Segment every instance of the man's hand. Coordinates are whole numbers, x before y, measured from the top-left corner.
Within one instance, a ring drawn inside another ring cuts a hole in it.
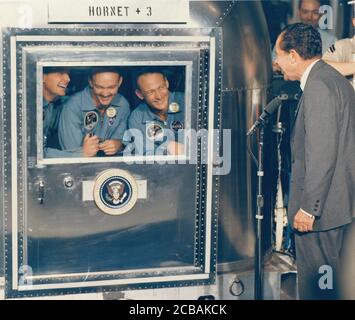
[[[174,141],[170,141],[167,146],[167,150],[169,155],[183,155],[184,153],[184,145],[180,143]]]
[[[314,218],[311,217],[306,214],[300,209],[295,216],[294,221],[294,226],[293,224],[294,229],[295,229],[300,232],[308,232],[313,230]]]
[[[103,151],[105,154],[106,155],[114,155],[122,148],[122,144],[120,140],[107,140],[99,144],[99,149]]]
[[[96,136],[90,136],[90,134],[88,134],[84,137],[83,146],[83,156],[86,157],[92,157],[96,155],[99,150],[99,138]]]

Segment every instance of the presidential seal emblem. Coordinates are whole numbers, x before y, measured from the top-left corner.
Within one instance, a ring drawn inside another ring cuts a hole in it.
[[[96,111],[90,111],[86,113],[84,119],[84,126],[86,130],[90,132],[97,126],[98,120],[98,115]]]
[[[172,113],[176,113],[180,111],[180,107],[178,103],[174,102],[172,102],[169,106],[169,112]]]
[[[132,209],[136,202],[138,197],[138,191],[135,179],[126,171],[118,169],[109,169],[100,174],[95,181],[94,190],[94,199],[96,204],[100,210],[107,214],[114,215],[120,215],[125,213]]]
[[[163,128],[160,124],[156,123],[150,123],[149,125],[148,123],[146,130],[146,134],[149,140],[154,141],[156,140],[159,141],[164,137],[164,133]]]

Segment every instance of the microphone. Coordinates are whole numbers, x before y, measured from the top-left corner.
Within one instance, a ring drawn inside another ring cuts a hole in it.
[[[268,117],[276,110],[284,99],[280,96],[278,96],[276,97],[270,101],[264,109],[261,115],[255,122],[252,127],[251,127],[247,133],[247,137],[248,136],[254,133],[258,127],[263,126]]]

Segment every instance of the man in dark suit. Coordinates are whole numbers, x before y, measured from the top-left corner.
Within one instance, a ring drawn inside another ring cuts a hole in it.
[[[296,257],[298,275],[299,299],[334,299],[338,298],[337,285],[337,271],[339,267],[345,227],[351,222],[355,214],[355,99],[354,90],[346,79],[330,66],[321,60],[322,52],[322,43],[318,31],[311,26],[299,23],[286,27],[279,36],[276,43],[277,62],[280,66],[286,79],[299,81],[303,92],[295,116],[295,122],[291,139],[292,163],[292,174],[288,212],[289,220],[295,231]]]

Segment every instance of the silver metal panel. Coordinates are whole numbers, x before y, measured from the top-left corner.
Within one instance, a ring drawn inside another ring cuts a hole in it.
[[[223,106],[229,105],[230,109],[223,108],[222,112],[223,124],[223,128],[232,128],[232,163],[230,174],[220,177],[220,184],[221,189],[220,198],[219,234],[223,234],[218,243],[219,263],[223,263],[253,259],[254,255],[255,236],[254,233],[254,214],[255,202],[253,190],[255,191],[254,168],[246,151],[246,146],[245,135],[241,133],[248,127],[244,120],[251,116],[245,106],[249,106],[256,113],[261,105],[260,100],[266,100],[266,94],[261,90],[238,90],[238,91],[223,92]]]
[[[93,37],[102,30],[86,30],[87,34],[93,34],[89,41],[80,43],[70,37],[57,39],[55,56],[48,45],[56,41],[38,34],[62,34],[64,30],[10,30],[7,39],[5,56],[10,53],[10,59],[5,59],[5,85],[12,84],[6,92],[6,106],[12,110],[4,119],[4,127],[10,126],[11,144],[4,151],[4,168],[11,173],[11,178],[5,177],[4,185],[12,191],[5,193],[5,199],[12,206],[4,211],[8,220],[6,224],[6,249],[10,256],[6,260],[7,296],[47,289],[66,290],[105,286],[152,286],[167,282],[173,285],[178,283],[193,284],[213,281],[216,261],[216,207],[212,195],[218,191],[216,181],[212,176],[213,144],[212,135],[208,142],[207,164],[171,165],[154,164],[136,165],[129,159],[118,161],[61,161],[46,163],[41,158],[41,119],[41,87],[42,67],[69,63],[74,66],[84,60],[88,63],[101,64],[108,59],[115,64],[131,68],[141,65],[158,65],[161,60],[165,66],[185,66],[187,103],[186,123],[194,129],[207,129],[211,132],[215,125],[214,114],[219,108],[220,82],[213,77],[221,73],[221,68],[214,62],[221,58],[214,40],[219,33],[215,28],[213,36],[206,37],[212,30],[195,30],[202,36],[193,38],[178,36],[164,38],[151,36],[156,42],[144,44],[139,42],[139,37],[132,37],[132,41],[118,42],[98,44]],[[138,180],[147,180],[148,197],[138,202],[128,214],[114,217],[101,213],[93,202],[82,202],[81,182],[94,180],[97,175],[107,168],[118,168],[128,171]],[[43,181],[45,186],[44,204],[37,202],[39,181]],[[65,189],[62,178],[69,175],[74,178],[75,188]],[[98,47],[105,49],[105,57],[94,50]],[[163,44],[163,50],[156,50],[157,41]],[[124,31],[116,29],[110,32],[117,34]],[[132,50],[137,45],[145,50]]]
[[[0,279],[4,279],[4,269],[5,249],[4,244],[5,246],[4,231],[4,173],[5,175],[4,168],[4,160],[2,156],[4,153],[4,135],[3,130],[4,130],[3,126],[0,126],[0,157]],[[3,114],[3,83],[4,82],[0,81],[0,119],[3,119],[4,115]],[[3,70],[3,59],[0,59],[0,79],[2,78]],[[0,52],[3,52],[2,34],[0,32]]]
[[[222,106],[221,123],[223,129],[232,129],[232,142],[231,149],[232,157],[230,174],[220,177],[220,195],[218,255],[218,262],[221,270],[229,270],[225,263],[253,259],[255,238],[254,231],[254,216],[256,205],[255,199],[256,189],[256,171],[246,150],[246,141],[245,134],[260,113],[268,98],[268,89],[271,82],[271,51],[267,26],[260,1],[198,1],[190,3],[194,22],[201,27],[212,25],[220,26],[223,31],[223,57]],[[264,222],[265,248],[271,247],[270,234],[271,226],[269,222],[272,212],[266,212],[266,218]],[[267,196],[265,204],[270,200]]]
[[[232,129],[233,138],[232,151],[232,169],[229,175],[220,177],[221,188],[220,192],[219,229],[218,260],[221,265],[230,262],[248,260],[253,257],[254,236],[253,231],[253,217],[255,186],[255,174],[250,161],[246,154],[244,135],[247,129],[253,122],[267,99],[267,91],[271,73],[271,58],[266,25],[260,3],[256,1],[190,1],[190,10],[191,22],[185,26],[167,25],[122,25],[118,28],[126,28],[124,36],[138,35],[132,30],[139,27],[141,33],[148,37],[161,36],[178,36],[185,35],[201,37],[209,37],[208,32],[200,34],[195,28],[209,28],[220,27],[222,31],[222,36],[217,45],[217,53],[223,56],[215,69],[223,68],[223,73],[217,72],[216,78],[223,83],[216,83],[223,92],[216,96],[216,105],[221,100],[222,115],[216,114],[215,123],[222,123],[223,128]],[[0,126],[0,135],[5,144],[0,146],[3,155],[0,159],[2,174],[0,178],[8,181],[11,167],[3,164],[12,162],[8,155],[11,150],[8,139],[3,138],[10,136],[10,125]],[[94,30],[93,25],[81,26],[72,25],[68,26],[59,25],[52,27],[63,28],[66,35],[79,35],[79,40],[89,30]],[[10,199],[11,181],[5,185],[1,180],[1,185],[5,188],[0,190],[0,201],[3,211],[11,212],[11,203],[3,198]],[[102,36],[111,36],[112,24],[98,28]],[[1,119],[9,118],[9,110],[1,109]],[[11,221],[6,221],[6,230],[11,230]],[[12,243],[11,236],[5,239],[10,247]],[[9,52],[5,52],[5,59],[9,59]],[[10,103],[11,97],[7,97],[6,103]],[[11,272],[11,266],[7,266],[7,272]],[[81,178],[81,172],[77,171],[78,177]],[[20,237],[23,230],[19,230]]]

